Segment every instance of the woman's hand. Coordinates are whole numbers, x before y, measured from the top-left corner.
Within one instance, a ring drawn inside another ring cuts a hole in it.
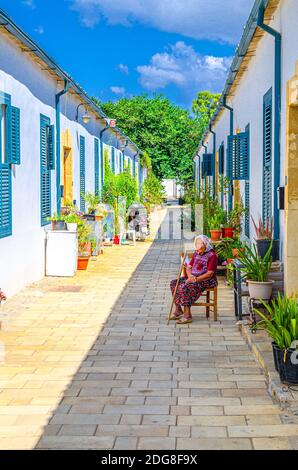
[[[186,282],[192,283],[196,282],[196,277],[192,275],[189,275],[189,276]]]

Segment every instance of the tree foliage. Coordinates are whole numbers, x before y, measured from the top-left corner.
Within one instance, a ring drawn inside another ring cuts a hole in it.
[[[147,94],[128,98],[123,98],[116,102],[111,101],[103,103],[93,98],[108,116],[116,119],[119,126],[138,146],[141,150],[146,152],[152,162],[152,170],[159,179],[168,178],[173,178],[182,184],[193,177],[193,156],[201,136],[201,127],[198,119],[193,119],[188,111],[173,104],[163,95],[155,95],[151,98]]]
[[[149,213],[151,205],[157,204],[161,204],[165,193],[164,188],[160,180],[155,176],[153,172],[150,172],[146,179],[144,180],[142,188],[142,202],[146,207]]]
[[[205,130],[208,125],[209,121],[213,114],[218,104],[221,95],[219,94],[212,93],[209,91],[202,91],[197,93],[197,97],[193,100],[192,110],[199,124],[200,128],[200,138],[202,137]]]

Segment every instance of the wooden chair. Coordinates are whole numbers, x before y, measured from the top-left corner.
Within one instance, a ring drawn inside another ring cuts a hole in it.
[[[194,305],[193,303],[193,307],[197,306],[201,306],[206,307],[206,318],[209,319],[210,317],[210,309],[213,313],[214,322],[218,320],[218,297],[217,286],[215,287],[206,289],[202,294],[201,297],[205,297],[205,301],[201,301],[200,298]],[[186,271],[185,266],[183,266],[182,271],[182,275],[186,277]],[[180,253],[181,261],[182,262],[183,261],[184,253]],[[191,254],[188,254],[189,259],[191,259],[193,255],[193,253],[189,253]],[[213,293],[213,295],[212,296],[209,294]]]

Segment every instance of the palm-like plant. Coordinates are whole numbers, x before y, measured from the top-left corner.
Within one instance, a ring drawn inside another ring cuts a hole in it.
[[[251,217],[256,232],[256,236],[258,240],[268,240],[272,239],[273,227],[273,218],[268,218],[265,223],[265,225],[261,218],[259,215],[258,226],[251,215]]]
[[[244,251],[240,251],[238,256],[242,266],[241,270],[245,271],[244,272],[244,277],[248,280],[259,282],[266,282],[268,277],[272,262],[271,252],[272,250],[272,241],[270,246],[263,259],[258,255],[257,250],[255,245],[251,248],[246,244]]]
[[[257,323],[257,328],[266,330],[269,335],[280,349],[288,349],[293,346],[293,342],[298,340],[298,316],[297,297],[282,297],[279,292],[277,299],[272,301],[271,305],[263,301],[261,301],[269,314],[268,318],[264,313],[255,308],[255,310],[263,320]]]

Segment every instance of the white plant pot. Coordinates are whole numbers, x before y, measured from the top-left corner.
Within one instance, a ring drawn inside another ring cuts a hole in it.
[[[67,223],[67,230],[70,231],[74,232],[77,231],[77,223]]]
[[[271,296],[274,281],[259,282],[250,280],[247,280],[248,287],[249,291],[249,297],[255,299],[269,300]]]

